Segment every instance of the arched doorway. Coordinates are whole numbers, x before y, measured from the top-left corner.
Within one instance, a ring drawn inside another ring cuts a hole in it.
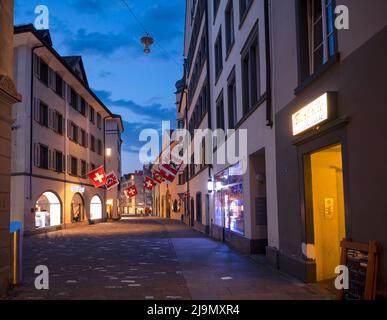
[[[92,199],[90,205],[90,220],[97,220],[102,219],[102,202],[99,196],[95,195]]]
[[[62,209],[60,200],[54,193],[50,192],[45,192],[40,196],[35,205],[35,227],[37,229],[50,227],[57,226],[61,224],[61,213]]]
[[[85,219],[84,201],[82,197],[79,193],[76,193],[73,197],[71,205],[71,219],[72,223],[76,223],[84,221]]]

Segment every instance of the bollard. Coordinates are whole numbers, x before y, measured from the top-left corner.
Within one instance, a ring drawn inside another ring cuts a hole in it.
[[[10,225],[10,229],[12,249],[11,253],[12,255],[12,285],[15,286],[21,283],[22,275],[22,242],[23,238],[22,231],[22,223],[17,221],[13,221]]]

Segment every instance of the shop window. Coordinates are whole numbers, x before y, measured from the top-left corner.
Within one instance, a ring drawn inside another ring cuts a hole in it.
[[[245,233],[244,214],[243,182],[243,175],[242,164],[240,164],[233,166],[215,176],[215,181],[216,185],[215,202],[215,211],[214,224],[221,226],[232,231],[243,235]]]
[[[57,226],[61,224],[61,204],[59,199],[54,193],[50,192],[45,192],[40,196],[35,205],[35,227],[37,229],[50,227]]]

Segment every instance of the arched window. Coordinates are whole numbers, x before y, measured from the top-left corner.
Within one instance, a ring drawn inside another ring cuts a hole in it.
[[[45,228],[50,227],[57,226],[61,224],[61,203],[58,197],[54,193],[50,192],[45,192],[40,196],[35,205],[35,228],[39,229],[40,228]]]
[[[102,219],[102,202],[99,196],[95,195],[92,199],[90,205],[90,219],[93,220],[97,220]]]

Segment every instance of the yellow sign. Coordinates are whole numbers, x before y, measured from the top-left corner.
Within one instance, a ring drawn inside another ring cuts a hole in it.
[[[326,93],[321,96],[299,111],[292,116],[293,128],[293,135],[295,136],[327,120],[328,120],[328,93]]]

